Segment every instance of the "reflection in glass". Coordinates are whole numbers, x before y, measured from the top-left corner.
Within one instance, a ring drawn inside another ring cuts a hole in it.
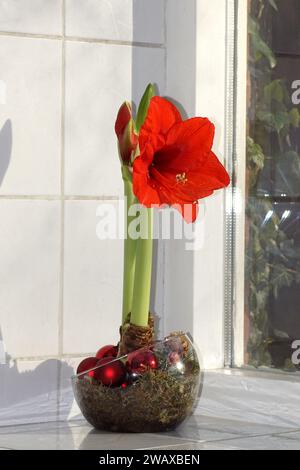
[[[300,339],[300,27],[300,2],[296,0],[253,0],[249,2],[249,19],[248,23],[249,41],[248,74],[247,166],[246,181],[246,211],[245,334],[246,344],[245,363],[257,366],[261,365],[291,370],[295,370],[300,367],[292,362],[292,345],[295,340]]]

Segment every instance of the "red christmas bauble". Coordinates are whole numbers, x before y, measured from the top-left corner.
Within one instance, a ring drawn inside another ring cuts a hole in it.
[[[101,359],[105,357],[117,357],[118,351],[118,347],[113,345],[107,345],[102,347],[97,351],[96,356],[99,359]]]
[[[83,378],[84,376],[83,372],[85,372],[97,366],[98,360],[96,357],[89,357],[85,359],[79,364],[79,365],[77,369],[77,374],[83,374],[79,376],[79,378]],[[93,377],[95,371],[91,371],[87,374],[92,377]]]
[[[117,360],[113,357],[105,357],[97,361],[97,366],[102,366],[95,369],[94,378],[106,386],[118,386],[125,382],[126,378],[126,369],[121,360]]]
[[[129,354],[126,365],[132,373],[142,373],[148,370],[153,369],[157,369],[158,365],[157,359],[155,355],[152,351],[148,350],[140,350],[142,351],[137,351]]]

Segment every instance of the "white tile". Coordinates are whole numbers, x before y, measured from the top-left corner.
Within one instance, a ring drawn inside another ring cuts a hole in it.
[[[186,440],[184,436],[180,438],[172,437],[165,433],[147,434],[134,434],[101,432],[94,429],[84,421],[80,420],[66,423],[62,422],[31,424],[24,426],[13,426],[0,428],[0,448],[25,449],[75,449],[86,450],[139,449],[182,450],[203,450],[274,449],[282,450],[299,449],[299,441],[285,438],[285,435],[279,436],[266,435],[238,438],[233,438],[216,441],[199,442]]]
[[[174,430],[167,433],[169,435],[175,437],[181,438],[187,440],[203,442],[210,441],[222,440],[231,438],[236,437],[233,432],[222,428],[220,421],[217,420],[219,424],[219,427],[217,426],[211,429],[202,424],[200,417],[192,416],[188,419],[181,425]]]
[[[57,324],[59,296],[60,205],[58,201],[0,200],[0,218],[1,222],[0,239],[0,306],[0,323],[7,354],[16,357],[28,357],[57,354]]]
[[[62,18],[62,0],[0,0],[0,31],[19,32],[25,33],[54,34],[56,35],[61,34]]]
[[[258,422],[248,422],[244,420],[225,419],[216,413],[216,416],[206,416],[200,412],[202,405],[204,414],[205,410],[205,404],[204,404],[201,396],[199,403],[199,415],[194,414],[192,418],[181,428],[180,426],[174,433],[184,433],[185,436],[189,435],[194,440],[202,440],[204,436],[209,436],[209,438],[204,440],[215,440],[210,437],[210,434],[216,433],[216,437],[220,433],[227,434],[226,438],[237,436],[244,436],[280,433],[293,428],[288,428],[285,426],[262,424]]]
[[[65,155],[66,165],[65,182],[67,194],[86,195],[117,195],[122,193],[122,181],[120,175],[120,168],[114,126],[116,115],[120,105],[126,100],[130,100],[133,95],[134,102],[139,100],[148,82],[152,81],[159,84],[161,93],[163,92],[164,76],[164,52],[158,49],[124,46],[78,43],[68,43],[66,59],[66,122]]]
[[[66,35],[103,39],[144,42],[149,43],[164,43],[164,0],[122,0],[84,0],[66,0]]]
[[[12,431],[12,426],[26,423],[41,422],[45,422],[57,419],[57,391],[58,369],[59,361],[55,359],[49,359],[42,361],[11,361],[5,365],[0,365],[1,384],[0,393],[0,426],[10,426],[9,431]]]
[[[247,436],[239,438],[231,438],[219,440],[215,439],[207,439],[205,442],[197,441],[186,443],[171,445],[167,447],[163,446],[163,443],[155,448],[157,449],[178,450],[300,450],[300,441],[287,438],[285,434],[279,436],[265,435],[267,434],[259,436]],[[149,445],[149,449],[154,447]]]
[[[80,450],[96,450],[116,449],[120,450],[122,449],[126,450],[135,449],[156,448],[158,447],[165,448],[186,443],[186,441],[159,433],[155,434],[141,433],[121,433],[123,434],[115,433],[110,433],[102,432],[92,429],[82,441],[79,447]],[[75,434],[75,428],[72,428]]]
[[[222,441],[222,443],[219,442],[211,443],[192,442],[183,444],[179,444],[171,445],[166,448],[164,447],[156,447],[155,449],[172,451],[187,450],[237,450],[237,448],[232,445],[230,441]],[[153,447],[150,447],[145,449],[152,449],[153,451]],[[186,458],[188,459],[188,455]]]
[[[296,440],[275,436],[267,436],[263,435],[256,437],[252,436],[243,438],[220,441],[218,443],[214,443],[214,445],[219,446],[225,446],[229,445],[236,449],[243,450],[300,450],[300,442]]]
[[[59,191],[60,171],[60,142],[61,122],[60,118],[61,92],[61,45],[59,41],[51,40],[5,37],[0,37],[0,53],[1,59],[0,82],[2,101],[0,109],[0,131],[7,122],[0,136],[0,147],[4,157],[7,168],[0,190],[2,194],[55,194]],[[0,183],[2,178],[0,173]]]
[[[300,430],[296,432],[287,432],[280,434],[276,434],[276,438],[277,437],[288,439],[291,439],[299,441],[299,448],[300,446]]]
[[[31,423],[27,423],[26,426],[15,425],[13,424],[8,427],[6,426],[0,426],[0,436],[7,433],[8,429],[10,434],[23,434],[25,428],[26,433],[34,434],[35,433],[42,432],[50,434],[59,434],[60,431],[67,428],[77,427],[81,427],[86,426],[86,420],[80,420],[67,423],[62,421],[56,421],[51,421],[43,423],[37,423],[39,422]]]
[[[296,374],[289,376],[276,373],[239,370],[227,371],[204,371],[204,382],[201,397],[196,412],[206,420],[206,416],[210,417],[212,426],[219,426],[219,423],[214,424],[216,417],[223,422],[229,432],[241,432],[245,430],[248,434],[277,433],[281,431],[298,429],[300,420],[299,398],[300,388],[300,381]],[[202,348],[201,342],[198,347]]]
[[[178,445],[186,443],[185,441],[160,434],[130,434],[108,433],[95,430],[84,422],[78,425],[63,423],[42,423],[39,425],[28,425],[17,428],[12,426],[11,429],[5,428],[4,432],[0,432],[0,446],[15,449],[33,450],[44,449],[54,450],[55,449],[61,449],[65,450],[70,449],[89,450],[138,449],[150,447],[155,448],[160,445],[165,447]]]
[[[123,242],[119,240],[99,240],[96,235],[96,226],[99,219],[96,218],[96,210],[100,202],[82,201],[68,201],[66,205],[65,218],[65,258],[64,297],[64,353],[85,353],[96,352],[101,345],[108,344],[115,344],[118,340],[118,332],[121,319],[121,307]],[[117,202],[107,201],[115,207]]]
[[[71,380],[72,376],[76,374],[76,370],[79,364],[85,357],[84,354],[83,356],[73,357],[64,357],[63,360],[66,365],[66,367],[65,368],[61,370],[61,376],[60,383],[61,389],[67,389],[71,388]]]
[[[4,434],[0,432],[0,446],[8,447],[15,450],[70,450],[75,449],[74,442],[72,435],[72,427],[65,424],[57,423],[42,423],[35,425],[29,425],[19,426],[19,428],[13,427],[7,427]]]
[[[71,357],[73,358],[66,357],[62,359],[63,366],[60,370],[60,380],[59,403],[59,419],[63,421],[74,422],[78,422],[78,419],[83,419],[81,412],[74,398],[71,379],[74,374],[76,374],[76,371],[79,364],[84,358],[84,356],[79,357]]]

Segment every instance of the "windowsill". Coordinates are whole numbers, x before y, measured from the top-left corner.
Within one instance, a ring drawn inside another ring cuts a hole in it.
[[[87,424],[74,407],[72,420],[69,415],[64,416],[62,406],[61,422],[49,422],[0,427],[0,449],[106,449],[167,449],[171,450],[242,449],[278,449],[276,450],[300,449],[300,382],[299,377],[293,377],[278,373],[236,369],[204,371],[202,393],[194,415],[182,425],[174,431],[160,434],[122,434],[97,431]],[[72,390],[69,388],[64,390],[61,404],[73,399]]]
[[[212,370],[212,372],[216,372],[228,375],[234,376],[255,377],[263,379],[274,379],[288,381],[300,381],[300,371],[296,371],[294,372],[277,369],[267,367],[263,367],[256,368],[249,366],[240,367],[228,368]]]
[[[202,374],[202,384],[201,395],[195,411],[196,415],[215,419],[228,420],[236,422],[245,422],[259,425],[276,426],[291,428],[300,427],[300,373],[290,374],[281,372],[243,369],[219,369],[217,370],[204,370]],[[3,407],[0,411],[0,427],[22,425],[29,423],[61,421],[71,422],[83,418],[74,400],[72,388],[68,386],[59,392],[59,402],[56,391],[41,394],[17,403],[12,402],[10,406]]]
[[[243,369],[222,369],[211,371],[204,371],[204,377],[201,397],[197,407],[197,413],[202,415],[213,416],[223,419],[228,419],[264,425],[294,427],[300,426],[300,377],[299,373],[292,374],[279,371]]]

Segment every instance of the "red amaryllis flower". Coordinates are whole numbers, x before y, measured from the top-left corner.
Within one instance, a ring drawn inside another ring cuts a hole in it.
[[[124,164],[129,164],[130,162],[132,152],[134,151],[137,145],[138,141],[138,137],[134,130],[134,123],[132,117],[131,104],[125,101],[121,107],[120,106],[115,124],[115,130],[118,140],[120,158]]]
[[[187,222],[194,222],[198,212],[198,200],[212,194],[214,190],[222,188],[228,185],[230,181],[229,176],[225,169],[211,149],[214,136],[214,125],[206,118],[194,118],[183,121],[179,112],[175,106],[166,99],[156,96],[151,99],[146,119],[140,131],[139,139],[140,155],[134,160],[133,171],[133,190],[140,203],[148,207],[165,204],[174,206],[180,211]]]

